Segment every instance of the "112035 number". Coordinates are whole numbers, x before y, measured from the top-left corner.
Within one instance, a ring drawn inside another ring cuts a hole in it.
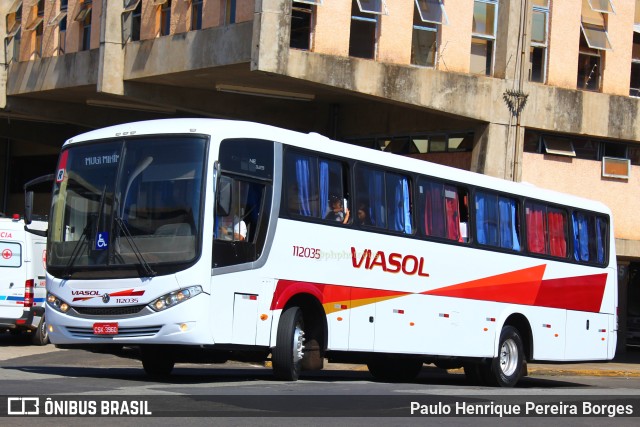
[[[320,255],[321,253],[320,249],[294,245],[293,248],[293,256],[298,257],[316,259],[320,259]]]

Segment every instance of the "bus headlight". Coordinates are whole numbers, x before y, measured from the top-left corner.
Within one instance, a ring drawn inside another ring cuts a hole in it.
[[[170,308],[199,294],[202,293],[202,286],[196,285],[166,294],[153,301],[148,306],[155,311],[161,311]]]
[[[69,305],[65,302],[60,299],[52,293],[48,293],[47,296],[47,302],[49,306],[60,312],[65,313],[70,309]]]

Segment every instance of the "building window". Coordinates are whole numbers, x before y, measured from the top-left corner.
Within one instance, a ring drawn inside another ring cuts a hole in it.
[[[475,0],[473,17],[472,30],[470,72],[474,74],[488,75],[492,74],[497,22],[497,13],[498,5],[497,0]]]
[[[191,9],[191,30],[198,30],[202,29],[203,7],[203,0],[192,0]]]
[[[310,50],[311,46],[311,31],[313,23],[314,6],[310,2],[297,0],[293,0],[292,5],[291,27],[290,40],[290,47],[293,48],[306,50]]]
[[[609,0],[583,0],[581,19],[581,29],[577,84],[577,88],[586,90],[599,91],[601,87],[601,73],[604,57],[604,51],[613,49],[608,37],[606,26],[605,14],[612,13],[613,9]]]
[[[558,134],[543,134],[532,131],[526,131],[525,135],[524,152],[543,154],[550,154],[568,156],[586,160],[601,161],[604,157],[622,159],[629,159],[632,165],[640,166],[640,148],[634,143],[606,141]]]
[[[60,2],[60,10],[47,24],[48,27],[58,27],[58,41],[56,49],[59,55],[64,54],[65,49],[66,37],[67,18],[68,8],[68,0],[64,0]]]
[[[532,5],[533,10],[532,13],[531,39],[530,56],[530,69],[529,80],[535,82],[544,83],[546,79],[547,53],[548,43],[548,28],[549,6],[549,0],[533,0]]]
[[[75,21],[80,22],[81,28],[81,50],[90,50],[91,34],[92,4],[92,0],[84,0],[77,15],[75,17]]]
[[[632,57],[631,69],[630,88],[629,96],[640,97],[640,0],[636,0],[633,40]]]
[[[165,0],[164,2],[158,3],[160,6],[160,35],[163,36],[170,35],[171,27],[171,0]]]
[[[377,31],[378,15],[387,13],[386,3],[382,0],[352,0],[352,6],[349,51],[350,56],[368,59],[374,59],[376,50],[377,38]]]
[[[415,0],[413,25],[412,46],[411,63],[415,65],[433,67],[436,65],[437,46],[437,40],[439,25],[447,23],[447,18],[445,10],[441,0]]]
[[[5,65],[13,61],[18,61],[19,57],[21,33],[22,19],[22,0],[16,0],[10,8],[6,17],[6,23],[7,35],[5,39]]]
[[[27,37],[33,37],[34,39],[33,49],[30,53],[31,56],[40,57],[42,56],[42,40],[43,30],[44,8],[44,4],[43,0],[40,0],[34,5],[37,9],[37,13],[35,19],[29,24],[25,30],[30,35]]]
[[[225,17],[225,24],[232,24],[236,23],[236,0],[226,0]]]
[[[456,133],[438,134],[423,134],[391,136],[381,136],[374,138],[369,137],[365,138],[351,139],[347,141],[348,143],[368,148],[372,148],[387,152],[398,154],[418,154],[431,153],[454,152],[464,152],[471,151],[473,147],[473,132],[464,133],[454,132]]]

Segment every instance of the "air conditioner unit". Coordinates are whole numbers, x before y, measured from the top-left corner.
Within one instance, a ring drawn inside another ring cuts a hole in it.
[[[627,179],[630,177],[630,165],[631,167],[630,159],[617,158],[611,157],[602,157],[602,177],[618,178]]]

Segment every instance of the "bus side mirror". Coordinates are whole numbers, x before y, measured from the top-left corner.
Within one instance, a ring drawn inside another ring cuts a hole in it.
[[[220,216],[228,216],[231,210],[232,194],[233,181],[230,177],[221,176],[219,182],[217,198],[217,214]]]
[[[32,191],[25,191],[25,207],[24,205],[25,210],[24,221],[25,225],[29,225],[32,221],[33,204],[34,192]]]
[[[24,184],[25,198],[25,207],[24,221],[25,225],[24,227],[27,232],[41,236],[46,237],[47,231],[31,229],[27,226],[32,222],[33,217],[33,213],[34,191],[30,189],[36,185],[47,182],[53,182],[55,177],[52,173],[48,175],[42,176],[34,179]]]

